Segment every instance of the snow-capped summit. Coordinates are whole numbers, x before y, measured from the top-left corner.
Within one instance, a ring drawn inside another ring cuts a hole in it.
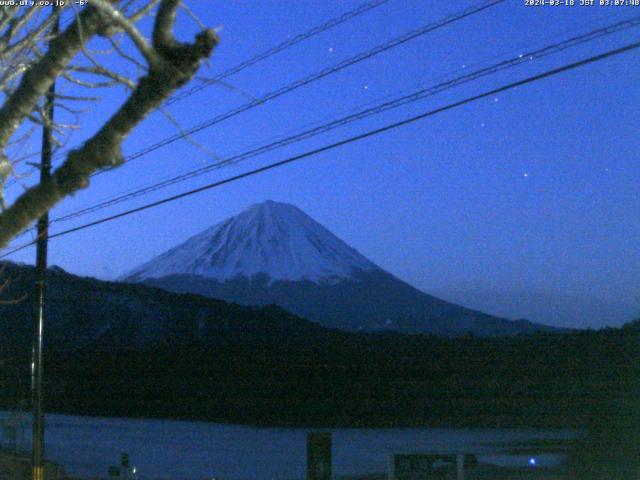
[[[123,276],[125,282],[142,283],[180,293],[193,293],[251,306],[276,304],[294,314],[328,327],[352,331],[392,330],[409,333],[425,333],[439,335],[457,335],[471,332],[478,335],[501,335],[539,331],[546,328],[529,322],[502,319],[447,302],[420,291],[377,266],[293,205],[269,201],[256,205],[208,229]]]
[[[252,206],[240,213],[196,235],[124,276],[126,280],[134,282],[165,277],[171,275],[195,275],[220,281],[231,280],[238,277],[250,278],[257,274],[268,274],[270,281],[284,280],[291,281],[306,280],[317,283],[352,277],[353,272],[373,270],[379,268],[295,206],[272,201],[268,201]]]

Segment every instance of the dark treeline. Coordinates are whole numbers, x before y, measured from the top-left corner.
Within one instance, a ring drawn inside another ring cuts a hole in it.
[[[451,339],[390,334],[364,335],[334,333],[316,342],[301,338],[244,342],[227,342],[173,346],[168,344],[142,350],[113,352],[96,348],[46,351],[46,402],[48,411],[101,415],[181,418],[269,425],[434,426],[549,427],[587,427],[595,417],[631,413],[638,404],[640,333],[637,323],[620,329],[486,339],[467,337]],[[28,350],[4,352],[1,402],[7,407],[29,394]]]
[[[487,339],[469,337],[453,339],[392,335],[355,335],[334,333],[314,343],[300,338],[239,343],[198,344],[114,353],[107,350],[46,351],[46,411],[88,415],[172,418],[278,426],[391,426],[580,428],[589,433],[572,450],[567,479],[636,479],[640,468],[640,374],[640,331],[638,323],[623,329]],[[28,404],[29,388],[28,351],[3,352],[1,402],[3,408]]]
[[[584,428],[589,432],[581,451],[578,478],[638,478],[640,435],[640,320],[621,328],[489,338],[472,337],[440,338],[419,335],[346,333],[321,327],[275,307],[244,307],[198,296],[177,294],[141,285],[128,285],[75,277],[59,270],[50,270],[45,339],[45,411],[75,414],[189,419],[277,426],[390,426]],[[32,306],[30,299],[21,303],[0,305],[0,408],[29,406],[29,377]],[[9,299],[32,290],[32,267],[8,265],[12,285],[2,293]],[[600,471],[595,465],[629,466],[630,477]]]

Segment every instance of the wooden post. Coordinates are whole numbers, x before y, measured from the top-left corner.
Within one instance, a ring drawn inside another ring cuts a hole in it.
[[[464,466],[465,454],[460,454],[460,453],[456,455],[456,464],[457,476],[457,480],[464,480]]]
[[[332,480],[332,438],[330,432],[311,432],[307,434],[307,480]]]
[[[32,407],[32,480],[44,480],[44,422],[43,399],[43,339],[45,302],[47,271],[49,212],[47,211],[37,221],[37,237],[35,295],[36,306],[34,318],[34,324],[31,371]],[[40,177],[41,184],[48,181],[51,175],[51,164],[53,149],[53,121],[55,101],[55,79],[45,95],[44,108],[46,115],[43,125]],[[58,35],[59,29],[59,18],[54,4],[52,12],[56,17],[51,28],[51,39]]]
[[[388,459],[387,472],[387,480],[396,480],[395,471],[395,456],[394,454],[390,454]]]

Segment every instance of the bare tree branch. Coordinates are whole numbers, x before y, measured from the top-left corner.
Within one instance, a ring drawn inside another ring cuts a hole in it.
[[[125,76],[112,71],[101,65],[97,65],[93,67],[88,67],[74,66],[70,67],[69,70],[89,74],[102,76],[110,79],[117,83],[119,83],[131,89],[135,88],[135,82]]]
[[[108,38],[115,51],[123,58],[127,60],[136,66],[139,70],[146,71],[147,67],[125,52],[115,40],[111,37]]]
[[[93,0],[93,4],[103,12],[115,24],[120,27],[126,32],[150,66],[157,67],[162,60],[158,54],[149,44],[142,34],[138,30],[133,23],[128,20],[120,11],[115,8],[107,0]]]
[[[34,42],[34,40],[39,38],[49,27],[58,15],[57,13],[52,15],[45,21],[38,24],[37,28],[25,34],[22,38],[9,46],[2,47],[0,41],[0,47],[3,51],[4,56],[12,55],[15,52],[20,49],[28,47],[30,43]],[[7,37],[7,44],[11,37]],[[35,11],[35,9],[29,9],[29,11]]]
[[[142,18],[148,15],[153,8],[158,4],[160,0],[152,0],[145,5],[136,12],[133,13],[129,18],[130,21],[135,22],[139,21]]]
[[[178,120],[166,109],[161,107],[160,110],[165,117],[174,125],[180,134],[186,142],[192,145],[207,155],[207,156],[216,161],[220,161],[221,157],[217,155],[212,151],[199,142],[194,139],[182,126]]]
[[[157,61],[149,65],[148,73],[141,78],[125,102],[94,136],[77,149],[70,152],[65,161],[53,174],[50,179],[26,190],[17,200],[0,215],[0,249],[32,222],[64,198],[88,186],[90,176],[98,170],[117,166],[123,163],[122,142],[139,123],[177,89],[192,79],[200,65],[201,61],[209,56],[219,40],[214,31],[209,29],[200,32],[192,43],[182,43],[175,39],[173,31],[179,0],[161,0],[153,26],[152,45]],[[33,109],[39,98],[55,78],[63,73],[74,54],[81,50],[88,34],[94,34],[104,27],[105,18],[97,8],[87,8],[80,14],[76,23],[54,40],[48,52],[23,77],[20,85],[14,94],[0,110],[0,144],[5,144],[9,137]],[[8,110],[9,101],[14,108]],[[32,71],[37,71],[40,75],[33,75]]]
[[[80,14],[75,22],[55,39],[51,43],[49,51],[24,74],[17,89],[7,100],[0,109],[0,147],[3,147],[25,118],[33,111],[39,100],[55,80],[62,72],[88,39],[105,26],[104,19],[100,11],[90,5]]]

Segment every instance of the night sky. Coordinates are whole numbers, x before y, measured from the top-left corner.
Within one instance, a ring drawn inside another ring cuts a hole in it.
[[[52,241],[49,262],[77,274],[111,279],[195,234],[255,203],[270,199],[295,204],[378,265],[428,293],[493,314],[565,326],[590,327],[618,325],[640,316],[640,88],[640,55],[638,50],[433,116],[421,122],[172,203]],[[51,213],[55,217],[140,186],[181,173],[399,95],[623,19],[640,15],[640,7],[527,7],[522,0],[512,0],[462,20],[348,68],[192,136],[202,149],[184,140],[93,179],[90,189],[64,202]],[[382,6],[274,56],[167,108],[185,129],[409,31],[467,7],[471,2],[390,0]],[[204,24],[220,28],[221,43],[198,75],[209,78],[274,45],[359,5],[362,1],[210,1],[187,2]],[[174,194],[450,103],[518,79],[639,40],[638,27],[473,82],[412,104],[99,212],[52,226],[54,232]],[[125,143],[125,153],[132,153],[178,131],[164,115],[155,112]],[[71,140],[70,146],[89,136],[124,97],[121,91],[94,105]],[[185,39],[198,27],[183,13],[178,32]],[[14,261],[34,263],[34,247],[11,256]]]

